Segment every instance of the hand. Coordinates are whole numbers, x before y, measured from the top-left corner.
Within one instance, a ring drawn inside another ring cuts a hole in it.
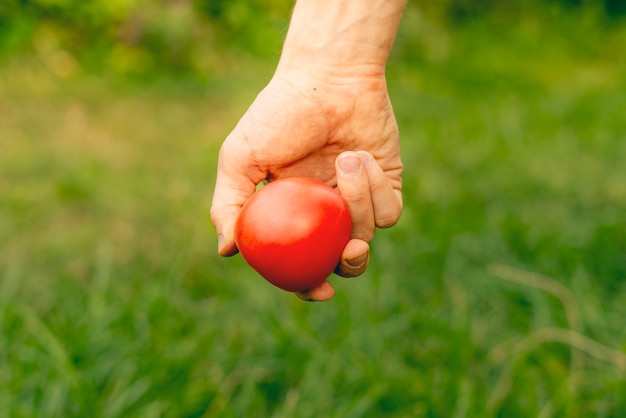
[[[402,212],[401,177],[403,168],[400,156],[398,128],[389,99],[383,75],[328,77],[287,68],[278,70],[268,86],[262,91],[223,144],[219,154],[217,178],[210,217],[216,228],[219,241],[218,248],[219,255],[230,256],[237,252],[234,240],[234,224],[243,204],[254,193],[257,184],[285,177],[306,176],[318,178],[338,190],[348,205],[353,221],[352,239],[348,242],[336,271],[338,275],[346,277],[358,276],[366,270],[369,257],[369,243],[373,238],[376,227],[386,228],[395,224]],[[320,301],[332,298],[334,290],[327,281],[318,287],[298,294],[302,299]]]

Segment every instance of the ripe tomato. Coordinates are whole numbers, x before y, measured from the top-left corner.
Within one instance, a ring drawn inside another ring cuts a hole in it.
[[[344,248],[351,236],[352,223],[347,205],[338,192],[319,180],[306,177],[295,177],[282,179],[269,183],[254,193],[245,204],[235,224],[235,242],[243,257],[251,267],[272,284],[284,290],[293,292],[312,289],[323,282],[333,271],[340,259]]]

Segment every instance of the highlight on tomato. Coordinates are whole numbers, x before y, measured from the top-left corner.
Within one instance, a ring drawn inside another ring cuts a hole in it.
[[[235,225],[235,243],[247,263],[269,282],[285,291],[294,292],[309,290],[323,283],[339,263],[343,250],[350,239],[352,227],[352,222],[347,205],[338,192],[320,180],[307,177],[293,177],[272,181],[256,191],[243,206]]]

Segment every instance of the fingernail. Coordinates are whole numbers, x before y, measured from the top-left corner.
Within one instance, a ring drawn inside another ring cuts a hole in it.
[[[372,159],[371,155],[367,152],[363,151],[357,151],[357,152],[364,163],[365,164],[367,165],[371,163]]]
[[[361,160],[358,156],[352,155],[348,155],[341,158],[338,163],[340,170],[345,174],[352,174],[357,173],[359,169],[361,164]]]
[[[346,259],[346,262],[352,267],[359,267],[363,265],[366,261],[368,257],[368,253],[366,253],[358,257],[351,259]]]

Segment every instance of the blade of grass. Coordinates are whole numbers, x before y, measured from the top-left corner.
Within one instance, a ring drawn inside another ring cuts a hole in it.
[[[29,306],[22,302],[18,302],[13,304],[16,312],[22,320],[25,328],[39,343],[43,351],[47,352],[52,362],[68,385],[76,385],[80,382],[78,375],[63,344],[54,334],[34,310]]]
[[[493,263],[488,266],[488,271],[493,275],[498,278],[522,285],[539,289],[549,293],[559,300],[562,305],[566,315],[569,327],[578,332],[582,332],[583,325],[580,312],[574,296],[568,288],[561,283],[552,278],[533,272],[529,272],[501,264]],[[572,347],[571,352],[569,387],[573,396],[578,392],[578,384],[577,379],[579,372],[583,367],[584,360],[579,352]]]

